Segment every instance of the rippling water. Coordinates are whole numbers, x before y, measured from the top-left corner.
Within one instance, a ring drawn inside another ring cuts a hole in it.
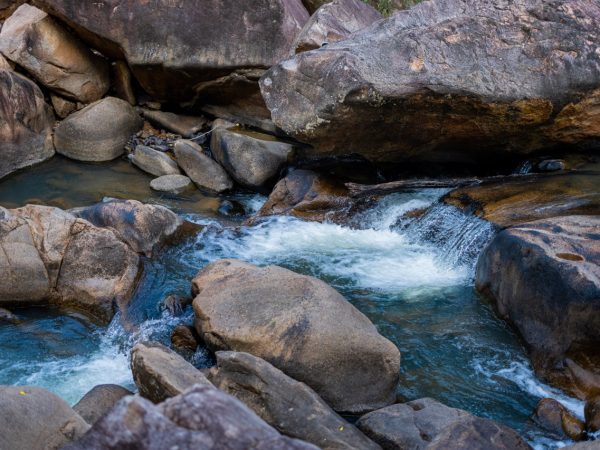
[[[158,260],[146,261],[144,274],[127,314],[128,321],[134,324],[133,330],[124,331],[118,316],[107,329],[90,324],[85,318],[75,315],[62,316],[48,309],[15,311],[23,321],[18,325],[0,325],[0,384],[32,384],[46,387],[73,403],[96,384],[115,383],[134,389],[128,363],[128,350],[140,339],[153,339],[168,343],[170,332],[176,324],[192,322],[192,311],[189,307],[182,316],[173,317],[161,308],[161,301],[169,294],[189,295],[191,278],[203,265],[220,258],[240,258],[260,265],[277,264],[322,279],[338,289],[376,324],[381,332],[402,350],[401,380],[398,394],[408,400],[428,396],[479,415],[502,421],[523,433],[538,448],[552,448],[563,444],[549,439],[528,420],[539,398],[553,396],[581,416],[582,404],[543,384],[534,376],[522,346],[509,328],[494,317],[490,307],[473,290],[473,276],[476,257],[495,232],[490,225],[450,207],[436,204],[443,190],[424,190],[416,192],[387,196],[379,205],[356,218],[352,227],[304,222],[293,218],[272,218],[252,227],[226,227],[213,211],[209,214],[186,214],[187,218],[207,226],[195,240],[168,250]],[[256,210],[265,198],[248,196],[241,199],[247,211]],[[210,355],[201,348],[193,358],[198,367],[211,365]],[[405,213],[433,206],[419,217],[408,218]]]

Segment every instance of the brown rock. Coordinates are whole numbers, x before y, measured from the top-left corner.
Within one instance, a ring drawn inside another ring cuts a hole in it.
[[[113,408],[114,405],[122,398],[133,394],[132,392],[118,385],[107,384],[96,386],[82,397],[79,401],[73,408],[88,424],[92,425]]]
[[[585,417],[586,427],[589,432],[594,433],[600,431],[600,396],[596,396],[587,401],[585,407]]]
[[[196,331],[192,326],[178,325],[173,331],[171,335],[171,342],[175,348],[188,350],[192,351],[196,350],[199,344]]]
[[[63,119],[67,117],[71,114],[75,112],[79,109],[81,109],[82,105],[72,101],[66,99],[59,96],[55,94],[51,94],[50,97],[52,105],[56,114],[59,118]]]
[[[196,117],[176,114],[168,112],[159,111],[155,111],[143,108],[142,113],[147,120],[153,123],[156,127],[161,127],[176,134],[180,135],[185,138],[189,138],[196,134],[208,125],[208,121],[203,117]]]
[[[117,97],[127,102],[134,107],[138,103],[133,88],[131,72],[126,62],[122,60],[118,60],[113,64],[112,69],[114,89]]]
[[[585,432],[585,426],[583,422],[575,417],[561,404],[557,400],[546,398],[540,401],[537,406],[533,418],[536,423],[543,428],[552,433],[559,438],[569,438],[577,441],[583,439]]]

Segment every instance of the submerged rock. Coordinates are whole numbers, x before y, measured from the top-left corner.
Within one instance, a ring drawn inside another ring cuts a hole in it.
[[[142,170],[155,176],[160,177],[166,175],[175,175],[180,174],[179,167],[176,162],[163,152],[158,151],[143,145],[138,145],[136,148],[134,153],[129,155],[131,162]]]
[[[381,449],[378,445],[368,439],[352,425],[339,416],[308,386],[289,377],[266,361],[246,353],[230,352],[217,352],[217,366],[210,371],[209,379],[219,389],[237,398],[249,407],[264,420],[285,435],[309,442],[324,450],[333,449]]]
[[[113,408],[116,403],[124,397],[134,394],[132,392],[120,386],[111,384],[105,384],[96,386],[82,397],[77,404],[73,406],[74,411],[78,413],[88,424],[92,425]]]
[[[142,127],[142,120],[132,107],[125,101],[112,97],[108,97],[84,108],[68,117],[59,124],[55,130],[54,143],[57,152],[63,155],[76,160],[98,162],[112,160],[122,155],[125,150],[125,146],[132,135]]]
[[[59,450],[65,445],[81,437],[89,429],[89,425],[63,400],[46,390],[34,387],[24,386],[0,386],[0,448],[8,450]]]
[[[165,175],[155,179],[150,182],[150,186],[153,190],[161,192],[167,192],[176,194],[180,193],[193,186],[192,180],[186,176],[182,175]]]
[[[179,140],[175,142],[174,151],[179,165],[188,176],[196,185],[200,189],[216,193],[221,193],[229,190],[233,188],[233,182],[225,170],[215,161],[208,156],[204,154],[202,147],[192,141],[186,140]]]
[[[221,260],[204,267],[193,281],[193,290],[196,295],[193,304],[196,317],[195,327],[203,340],[211,350],[230,350],[246,352],[264,359],[291,377],[308,385],[337,411],[358,412],[375,409],[394,402],[400,364],[400,352],[392,343],[380,335],[372,323],[335,290],[319,280],[275,266],[261,268],[236,260]]]
[[[55,92],[72,100],[87,103],[99,100],[108,91],[110,83],[108,65],[104,59],[94,54],[83,44],[54,19],[41,10],[28,4],[24,4],[18,8],[2,27],[0,34],[0,51],[8,58],[26,70],[39,82]]]
[[[54,155],[54,147],[52,141],[52,129],[54,118],[50,106],[45,102],[43,93],[33,82],[11,70],[0,69],[0,143],[0,178],[22,168],[47,160]]]
[[[275,430],[266,424],[242,403],[212,387],[201,385],[196,385],[181,395],[157,405],[137,396],[124,398],[79,441],[64,448],[69,450],[159,450],[179,448],[184,449],[212,449],[245,450],[249,449],[264,450],[318,450],[309,444],[282,436]]]

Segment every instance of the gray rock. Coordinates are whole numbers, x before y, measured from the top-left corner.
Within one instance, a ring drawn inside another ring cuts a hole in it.
[[[54,142],[57,152],[72,159],[97,162],[111,160],[121,156],[124,152],[125,145],[131,136],[141,128],[142,120],[131,106],[125,101],[112,97],[108,97],[84,108],[68,117],[59,124],[55,131]]]
[[[122,398],[133,394],[132,392],[118,385],[106,384],[96,386],[82,397],[77,404],[73,406],[74,411],[80,415],[86,423],[92,425],[108,412]]]
[[[72,100],[87,103],[97,101],[105,95],[110,85],[108,65],[104,59],[95,55],[82,43],[54,19],[41,10],[25,3],[18,8],[4,24],[0,32],[0,51],[8,58],[25,69],[39,82],[55,92]]]
[[[598,441],[584,442],[578,443],[573,445],[569,445],[561,448],[564,450],[600,450],[600,441],[596,440]]]
[[[182,175],[166,175],[155,179],[150,182],[150,186],[153,190],[163,192],[175,193],[176,194],[184,191],[194,185],[193,184],[190,178],[186,176]]]
[[[217,366],[210,371],[209,379],[216,387],[240,400],[264,420],[285,435],[312,443],[325,450],[332,449],[380,449],[380,447],[368,439],[352,425],[338,415],[308,386],[289,377],[265,361],[247,353],[227,352],[217,352]]]
[[[539,163],[537,167],[539,171],[546,172],[560,171],[565,169],[565,161],[557,159],[553,159],[549,160],[545,160]]]
[[[204,154],[202,147],[192,141],[186,140],[179,140],[175,142],[174,150],[178,164],[198,188],[211,192],[220,193],[230,190],[233,186],[233,182],[225,170],[215,161]]]
[[[212,385],[200,371],[175,352],[160,344],[147,342],[137,344],[133,349],[131,355],[131,364],[134,380],[139,390],[140,395],[156,403],[161,402],[168,398],[179,395],[196,384]]]
[[[138,145],[133,154],[128,156],[132,163],[144,171],[158,177],[166,175],[176,175],[181,173],[177,164],[177,163],[166,154],[143,145]]]
[[[20,322],[17,316],[10,311],[6,309],[2,308],[0,308],[0,323],[4,322],[6,323],[17,324]]]
[[[15,171],[49,159],[54,155],[54,147],[52,141],[52,129],[54,118],[50,106],[45,102],[43,94],[36,84],[11,70],[0,69],[0,130],[0,179],[5,176]]]
[[[48,391],[36,387],[6,386],[0,386],[0,448],[8,450],[58,450],[68,443],[81,437],[89,429],[89,425],[63,400]]]
[[[168,112],[150,110],[148,109],[143,109],[142,113],[145,118],[157,126],[165,129],[181,136],[185,138],[189,138],[200,131],[207,126],[208,122],[204,117],[196,117],[176,114]]]
[[[125,398],[118,403],[112,411],[94,425],[90,431],[77,443],[67,446],[63,450],[158,450],[170,449],[245,450],[249,449],[264,450],[317,450],[315,446],[282,436],[265,423],[242,403],[212,387],[204,385],[196,385],[181,395],[156,405],[138,396]]]
[[[203,340],[211,350],[230,350],[246,352],[266,360],[289,376],[308,385],[337,411],[359,412],[378,408],[394,403],[400,363],[400,352],[392,343],[380,335],[374,325],[342,296],[322,281],[275,266],[261,268],[236,260],[221,260],[204,267],[193,281],[193,291],[196,295],[193,305],[196,316],[195,327]]]

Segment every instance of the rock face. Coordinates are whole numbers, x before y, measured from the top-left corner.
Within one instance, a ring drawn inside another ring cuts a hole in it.
[[[382,19],[382,15],[371,6],[360,0],[336,0],[323,6],[314,14],[313,14],[296,39],[293,45],[293,52],[298,53],[319,48],[325,44],[333,43],[346,38],[355,32],[365,28],[378,20]]]
[[[126,448],[130,450],[158,450],[179,448],[184,449],[215,449],[244,450],[248,449],[265,450],[317,450],[315,446],[282,436],[264,422],[239,401],[209,386],[197,385],[186,392],[159,405],[155,405],[140,397],[128,397],[120,401],[111,412],[95,424],[89,432],[77,443],[67,446],[63,450],[120,450]]]
[[[300,0],[238,0],[212,1],[208,4],[203,0],[180,1],[160,0],[142,3],[138,0],[110,1],[97,4],[75,0],[41,0],[45,8],[65,21],[81,35],[92,47],[113,58],[126,60],[143,89],[159,100],[188,100],[196,94],[200,103],[240,103],[244,105],[262,103],[256,82],[263,72],[286,55],[295,37],[309,18]],[[204,30],[200,35],[198,29]]]
[[[155,176],[160,177],[166,175],[173,175],[180,174],[179,168],[176,162],[164,153],[146,146],[138,145],[136,148],[134,153],[130,155],[131,162],[142,170]]]
[[[337,411],[360,412],[388,405],[394,401],[400,363],[400,352],[391,342],[381,336],[371,322],[334,289],[317,279],[301,275],[276,266],[261,268],[236,260],[221,260],[206,266],[193,281],[193,290],[196,295],[193,305],[196,316],[195,327],[202,338],[211,350],[231,350],[249,353],[266,360],[289,376],[308,385]]]
[[[108,161],[123,155],[125,145],[130,137],[142,127],[142,120],[128,102],[112,97],[108,97],[84,108],[68,117],[59,124],[55,131],[54,142],[57,152],[72,159],[95,162]]]
[[[54,147],[52,141],[52,129],[54,118],[50,107],[45,102],[43,93],[35,84],[26,78],[10,70],[0,69],[0,143],[0,178],[5,176],[17,170],[46,160],[54,155]]]
[[[294,150],[291,144],[283,142],[272,136],[262,133],[246,131],[238,128],[231,128],[227,129],[219,127],[213,131],[211,139],[211,149],[215,158],[236,181],[243,186],[252,189],[259,190],[275,179],[283,167],[292,156]]]
[[[488,161],[492,158],[504,158],[511,153],[527,153],[560,143],[586,146],[599,140],[598,116],[600,63],[600,3],[591,0],[516,0],[499,7],[496,0],[432,0],[379,22],[345,40],[314,51],[301,53],[272,67],[261,79],[261,89],[275,124],[292,136],[315,147],[311,154],[334,155],[358,153],[374,161]]]
[[[0,273],[4,281],[0,286],[0,305],[24,305],[55,304],[62,307],[82,310],[105,322],[110,321],[114,314],[114,303],[121,305],[129,299],[135,285],[139,269],[139,256],[117,237],[111,230],[99,228],[88,222],[56,208],[29,205],[15,210],[0,209],[0,268]]]
[[[537,424],[557,437],[563,439],[568,438],[577,441],[583,438],[585,431],[584,423],[569,412],[567,408],[554,399],[548,398],[544,398],[538,404],[533,419]]]
[[[122,398],[134,394],[128,390],[118,385],[105,384],[96,386],[85,395],[73,408],[88,424],[92,425],[111,409]]]
[[[476,288],[492,299],[499,315],[513,325],[522,336],[530,351],[534,367],[541,373],[551,378],[563,371],[567,356],[576,359],[582,353],[593,360],[597,355],[600,338],[600,216],[568,216],[532,222],[504,230],[496,236],[480,257],[477,267]]]
[[[133,349],[131,355],[131,364],[133,376],[140,393],[144,397],[156,403],[160,403],[168,398],[176,396],[197,384],[212,386],[202,373],[178,354],[159,343],[139,343]]]
[[[309,387],[291,378],[265,361],[247,353],[227,352],[217,352],[217,366],[210,371],[209,379],[216,387],[240,400],[264,420],[285,435],[307,441],[323,449],[381,449],[378,445],[368,439],[352,425],[339,416]]]
[[[46,87],[72,100],[87,103],[99,100],[109,89],[109,71],[107,62],[94,54],[83,44],[43,11],[28,4],[24,4],[18,8],[5,23],[0,32],[0,51],[8,58],[25,69],[37,80]]]
[[[135,200],[120,200],[112,199],[89,207],[79,208],[72,211],[75,215],[88,221],[99,227],[110,228],[135,251],[150,257],[169,243],[184,234],[184,229],[188,225],[174,213],[165,207],[157,205],[144,204]]]
[[[205,154],[202,147],[192,141],[186,140],[179,140],[175,143],[174,150],[178,164],[198,188],[212,192],[221,193],[233,188],[233,182],[225,170],[216,162]]]
[[[81,437],[89,429],[89,425],[64,401],[55,395],[45,390],[34,387],[0,386],[0,448],[5,449],[50,450],[58,450],[68,443]]]

